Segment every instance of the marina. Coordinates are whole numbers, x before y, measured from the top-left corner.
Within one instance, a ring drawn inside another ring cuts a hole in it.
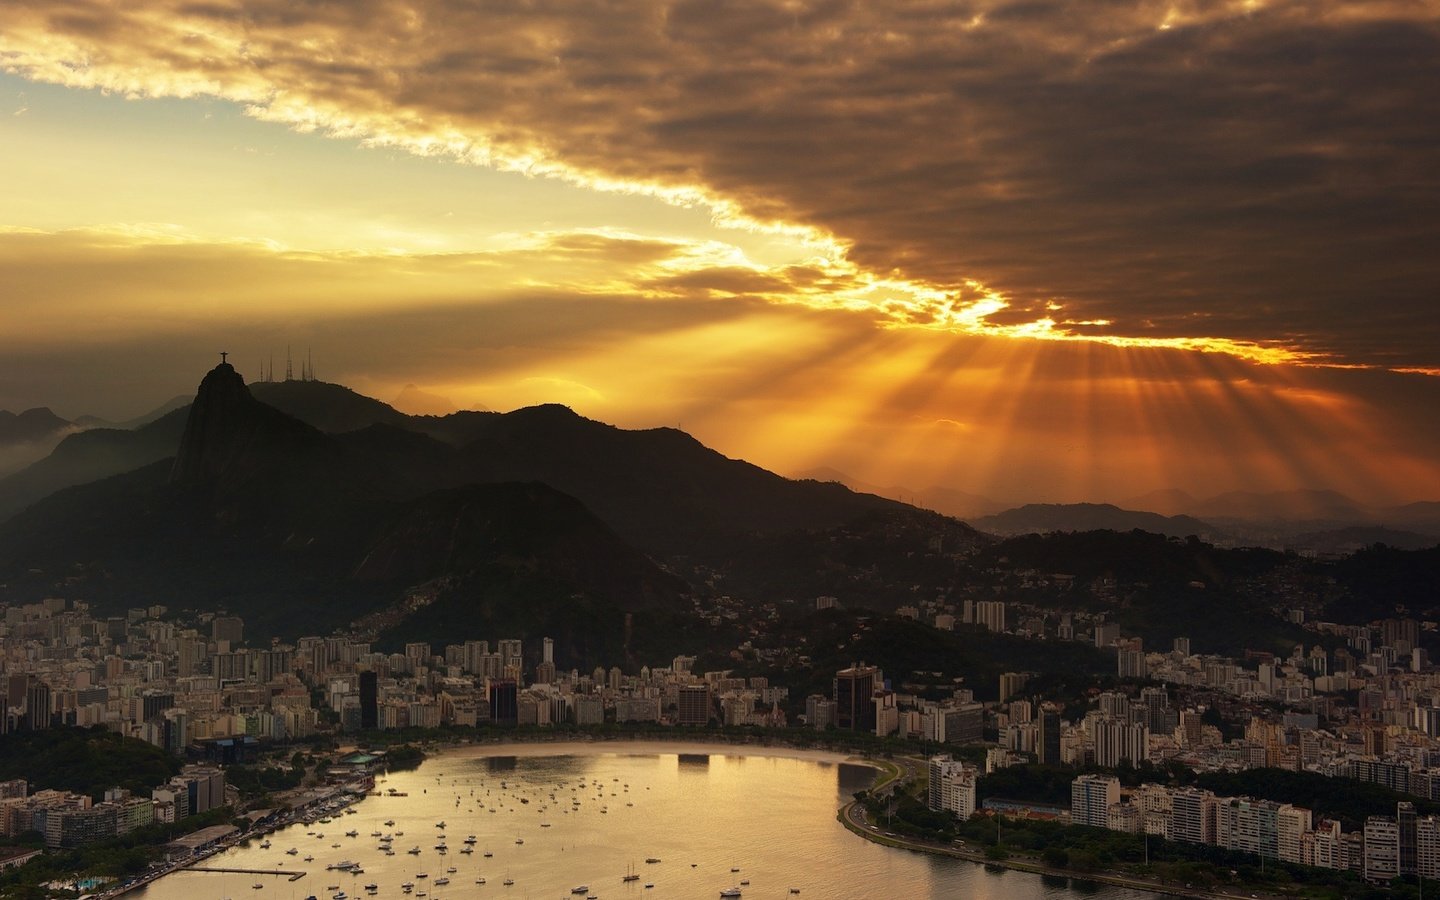
[[[1067,881],[888,848],[855,837],[835,817],[840,805],[872,782],[875,769],[824,754],[740,755],[732,748],[678,754],[671,745],[638,743],[621,749],[588,745],[461,747],[433,757],[413,771],[389,773],[353,805],[355,830],[369,837],[345,838],[339,848],[302,822],[272,832],[268,849],[253,839],[208,858],[204,867],[175,871],[127,895],[135,900],[213,900],[245,894],[287,900],[357,897],[463,900],[488,897],[676,898],[825,896],[857,898],[905,896],[986,900],[1053,900],[1083,896],[1097,900],[1137,900],[1152,894],[1091,884],[1077,891]],[[387,855],[385,837],[406,833],[435,835],[406,854]],[[297,869],[292,845],[314,857],[306,870],[316,883],[307,888],[289,879]],[[485,851],[473,856],[448,855],[430,845],[451,843]],[[388,793],[391,788],[408,795],[403,801]]]

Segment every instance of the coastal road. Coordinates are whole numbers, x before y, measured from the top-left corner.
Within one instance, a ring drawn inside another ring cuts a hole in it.
[[[889,831],[882,825],[871,824],[867,821],[865,808],[853,801],[840,808],[839,817],[849,830],[873,842],[901,849],[949,856],[984,865],[994,865],[1034,874],[1077,879],[1198,900],[1233,900],[1258,896],[1265,900],[1280,900],[1242,887],[1235,887],[1228,890],[1206,891],[1114,873],[1077,873],[1071,870],[1050,868],[1034,858],[1012,857],[999,861],[986,858],[983,853],[950,845],[904,837]]]

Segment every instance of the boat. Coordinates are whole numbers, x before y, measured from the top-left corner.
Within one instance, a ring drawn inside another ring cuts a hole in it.
[[[476,878],[475,883],[479,885],[483,885],[486,883],[486,879],[482,876]]]
[[[447,868],[447,873],[452,874],[457,873],[457,868],[453,866]]]
[[[586,885],[580,885],[571,889],[571,894],[580,895],[588,894],[590,888]]]
[[[654,883],[652,882],[648,882],[643,886],[647,889],[651,889],[654,888]]]
[[[653,857],[649,857],[644,861],[648,864],[657,864],[661,862],[660,858]]]
[[[271,846],[271,842],[267,839],[263,841],[259,845],[261,849],[269,849]]]
[[[337,863],[330,864],[326,866],[327,871],[331,870],[348,871],[358,868],[360,864],[353,861],[347,860],[343,860]]]
[[[511,886],[515,883],[513,879],[507,877],[502,883],[503,885],[507,886]]]
[[[388,819],[383,824],[387,827],[393,827],[395,823],[393,819]]]
[[[446,876],[442,876],[436,879],[431,883],[438,886],[442,885],[446,885],[450,883],[450,879]]]
[[[293,856],[298,854],[298,849],[293,847],[285,851],[287,855]]]
[[[257,882],[252,885],[252,889],[257,890],[263,889],[264,885],[263,883]]]
[[[523,845],[524,844],[524,840],[520,838],[516,838],[515,844],[519,845]]]
[[[312,862],[314,859],[313,855],[308,854],[303,857],[303,861],[308,862]]]
[[[463,854],[473,854],[473,848],[466,846],[459,851]]]
[[[353,838],[360,836],[358,830],[350,830],[345,832],[345,836]]]
[[[464,839],[464,843],[469,845],[473,845],[477,843],[477,838],[475,834],[470,834]]]
[[[800,888],[796,887],[792,887],[788,890],[790,894],[800,894]]]
[[[739,898],[743,895],[741,890],[738,886],[732,888],[720,891],[720,897],[725,898]]]
[[[632,862],[627,869],[627,873],[623,876],[622,881],[627,883],[630,882],[638,881],[640,877],[634,870],[634,866]]]
[[[417,846],[406,852],[412,855],[419,855],[421,851],[419,847]]]

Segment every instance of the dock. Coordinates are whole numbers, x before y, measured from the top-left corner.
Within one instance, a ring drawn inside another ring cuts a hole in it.
[[[286,875],[291,882],[297,881],[307,875],[305,871],[271,869],[190,867],[183,871],[240,874],[269,875]]]

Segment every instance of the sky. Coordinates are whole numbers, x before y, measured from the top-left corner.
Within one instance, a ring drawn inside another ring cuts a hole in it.
[[[721,452],[791,475],[823,471],[910,493],[941,486],[1007,501],[1113,501],[1174,487],[1203,497],[1231,490],[1335,489],[1375,505],[1440,499],[1440,20],[1431,2],[1046,2],[757,2],[358,0],[8,0],[0,37],[0,407],[126,419],[192,390],[223,349],[249,381],[309,352],[318,375],[389,402],[409,383],[464,408],[508,409],[550,401],[625,427],[680,426]]]

